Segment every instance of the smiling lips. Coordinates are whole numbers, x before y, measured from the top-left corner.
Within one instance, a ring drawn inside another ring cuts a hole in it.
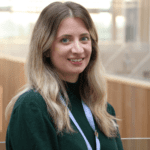
[[[70,61],[75,62],[79,62],[83,60],[85,58],[80,58],[82,59],[69,59]]]
[[[81,65],[82,64],[82,60],[85,58],[80,58],[82,59],[67,59],[73,64]]]

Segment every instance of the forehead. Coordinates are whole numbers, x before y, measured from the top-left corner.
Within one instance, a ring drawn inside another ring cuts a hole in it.
[[[60,24],[57,32],[57,37],[61,36],[62,35],[67,34],[71,35],[74,34],[78,34],[89,33],[89,32],[86,27],[84,23],[80,18],[76,18],[68,17],[69,18],[65,18]]]

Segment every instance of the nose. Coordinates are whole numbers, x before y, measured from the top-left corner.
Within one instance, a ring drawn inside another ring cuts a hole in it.
[[[81,44],[79,40],[77,40],[73,42],[72,51],[72,53],[83,53],[84,51],[83,47],[82,46],[82,42]]]

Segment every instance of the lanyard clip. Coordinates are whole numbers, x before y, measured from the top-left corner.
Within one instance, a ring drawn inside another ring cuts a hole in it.
[[[96,129],[94,133],[97,138],[98,138],[98,131],[97,133]]]

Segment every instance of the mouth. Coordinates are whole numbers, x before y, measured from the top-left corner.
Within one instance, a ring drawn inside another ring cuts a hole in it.
[[[85,58],[80,58],[82,59],[68,59],[69,61],[74,62],[80,62]]]

